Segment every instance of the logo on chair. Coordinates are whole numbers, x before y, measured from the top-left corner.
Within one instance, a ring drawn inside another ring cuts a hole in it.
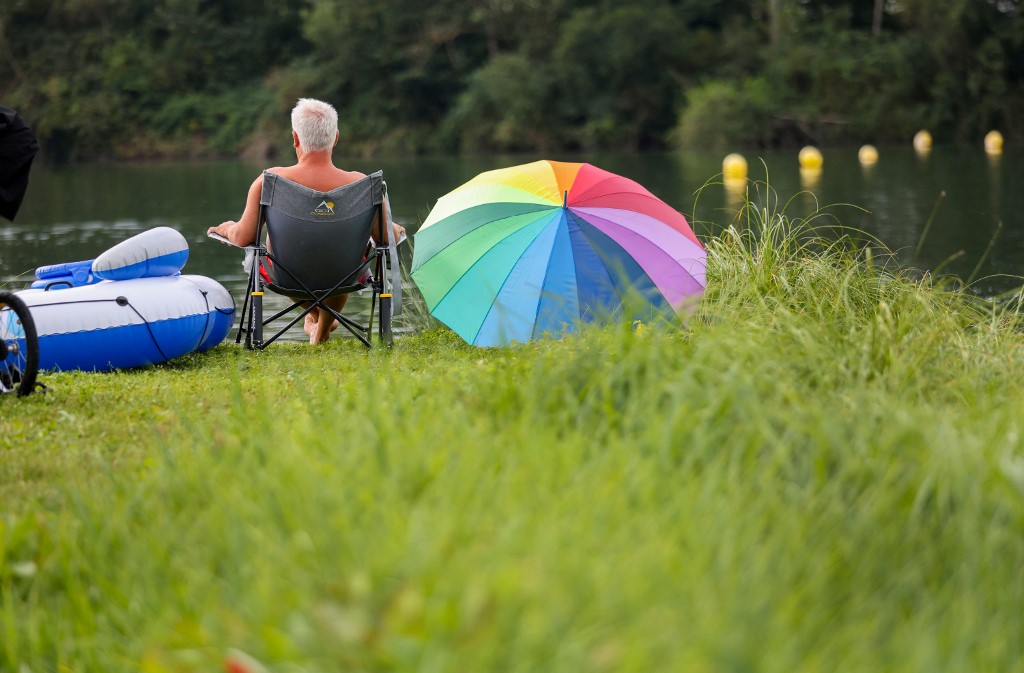
[[[312,215],[327,216],[334,215],[334,201],[323,200],[311,213]]]

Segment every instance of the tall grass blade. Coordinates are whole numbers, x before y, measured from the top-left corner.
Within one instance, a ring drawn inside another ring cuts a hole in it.
[[[996,227],[989,241],[985,250],[979,259],[971,274],[970,273],[965,283],[970,286],[977,276],[987,259],[991,251],[1003,228],[1003,223],[1001,219],[997,221]]]
[[[921,251],[936,217],[940,206],[946,197],[946,193],[943,189],[940,193],[930,215],[920,236],[911,261],[912,265],[917,263]]]

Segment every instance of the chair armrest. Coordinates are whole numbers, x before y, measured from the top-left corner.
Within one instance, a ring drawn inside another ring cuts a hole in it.
[[[207,237],[219,242],[239,249],[246,250],[257,247],[255,244],[244,246],[240,246],[234,243],[227,238],[218,234],[212,232],[208,232]]]

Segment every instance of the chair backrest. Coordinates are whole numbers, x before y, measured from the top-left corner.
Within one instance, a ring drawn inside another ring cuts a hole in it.
[[[384,186],[382,172],[378,171],[358,181],[325,193],[314,190],[272,173],[264,172],[261,201],[261,212],[267,228],[268,251],[279,262],[267,269],[273,283],[280,288],[300,290],[303,284],[313,290],[327,290],[356,273],[362,266],[367,245],[374,225],[379,222],[383,202]]]

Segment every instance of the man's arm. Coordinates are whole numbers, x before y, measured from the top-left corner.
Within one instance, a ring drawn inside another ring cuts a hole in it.
[[[243,214],[238,221],[226,221],[215,227],[210,227],[207,233],[215,233],[226,238],[239,247],[256,243],[257,220],[262,189],[263,178],[262,173],[253,183],[249,189]]]

